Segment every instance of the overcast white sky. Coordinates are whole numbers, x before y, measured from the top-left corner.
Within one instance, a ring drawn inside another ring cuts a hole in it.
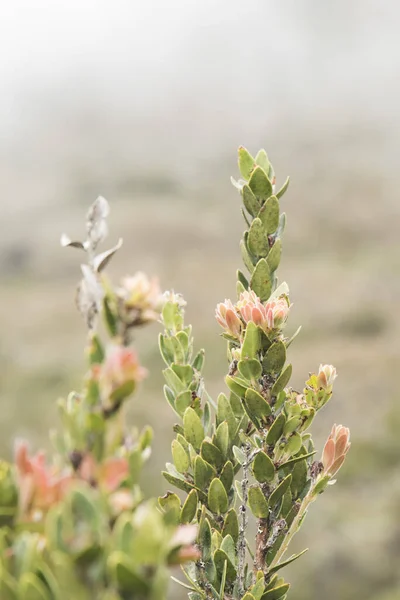
[[[269,0],[115,0],[0,0],[0,143],[3,150],[12,138],[14,144],[20,144],[26,128],[48,120],[42,131],[50,131],[49,118],[62,120],[65,113],[84,111],[105,116],[111,130],[122,115],[149,119],[157,130],[160,122],[167,135],[186,136],[202,144],[203,122],[212,119],[214,131],[206,135],[225,139],[235,125],[234,140],[245,132],[278,126],[307,128],[310,122],[321,140],[323,131],[350,123],[385,131],[388,137],[399,134],[400,77],[400,51],[398,33],[400,10],[397,2],[370,0],[337,0],[333,3],[310,0],[286,0],[280,3]]]

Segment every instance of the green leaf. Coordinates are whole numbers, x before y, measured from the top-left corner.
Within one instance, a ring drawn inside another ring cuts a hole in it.
[[[226,515],[222,531],[222,536],[224,537],[229,534],[233,539],[236,545],[239,535],[239,526],[238,517],[236,512],[234,508],[231,508]]]
[[[265,230],[261,221],[259,218],[255,218],[252,222],[250,228],[248,238],[248,247],[250,251],[254,256],[261,257],[266,257],[268,254],[270,249],[268,239]]]
[[[206,440],[204,440],[201,445],[201,455],[204,460],[213,466],[215,466],[218,471],[224,463],[224,459],[222,454],[218,447]]]
[[[110,299],[105,295],[103,302],[103,308],[104,320],[109,333],[111,337],[115,337],[118,332],[117,317],[113,312],[110,305]]]
[[[279,209],[280,211],[279,203],[276,196],[270,196],[260,210],[257,217],[261,220],[264,230],[268,235],[274,233],[277,229],[279,225]]]
[[[252,359],[256,358],[257,354],[260,349],[260,333],[258,328],[256,324],[251,321],[247,324],[241,351],[241,355],[242,359],[247,358]]]
[[[291,489],[293,498],[296,499],[300,496],[307,483],[308,473],[308,469],[307,464],[305,458],[304,460],[298,461],[295,465],[292,472],[292,478]]]
[[[236,493],[240,501],[240,502],[244,503],[243,502],[242,485],[240,481],[236,480],[235,479],[234,486],[235,484]]]
[[[257,381],[261,377],[262,373],[262,367],[260,363],[257,359],[243,359],[245,360],[240,360],[237,366],[240,373],[247,381]]]
[[[242,239],[240,242],[240,248],[243,262],[246,267],[250,273],[250,274],[254,272],[254,266],[253,261],[248,251],[244,240]]]
[[[272,286],[271,275],[269,267],[266,260],[262,257],[257,263],[255,268],[251,277],[251,281],[250,285],[252,289],[263,302],[267,300],[271,294]]]
[[[262,595],[261,600],[278,600],[280,599],[286,594],[290,587],[290,584],[283,584],[272,589],[267,591]]]
[[[240,146],[238,150],[238,164],[240,172],[243,178],[247,180],[249,179],[251,174],[255,167],[255,160],[252,156],[247,150],[247,149],[242,146]]]
[[[158,498],[158,502],[161,508],[164,512],[172,514],[174,518],[173,520],[177,523],[181,509],[181,505],[179,497],[175,494],[171,492],[167,492],[164,496]]]
[[[175,363],[171,365],[171,368],[176,374],[184,385],[187,387],[191,382],[194,374],[192,366],[188,365],[184,365],[176,364]]]
[[[278,341],[273,343],[267,351],[263,360],[263,367],[266,372],[274,375],[279,374],[282,370],[284,366],[286,359],[286,349],[285,345],[282,341]]]
[[[225,381],[229,389],[235,394],[239,397],[244,397],[247,389],[245,382],[234,377],[228,375],[225,377]]]
[[[217,549],[215,552],[213,557],[216,569],[221,576],[226,567],[226,580],[233,582],[236,578],[236,570],[234,566],[229,559],[226,553],[222,549]]]
[[[182,508],[180,515],[180,520],[182,524],[189,524],[194,518],[196,514],[198,502],[198,496],[196,490],[192,490],[187,497]]]
[[[294,340],[300,332],[300,331],[302,327],[303,326],[299,326],[295,333],[291,336],[286,343],[286,348],[290,348],[289,347]]]
[[[294,465],[302,460],[306,459],[315,455],[315,451],[303,455],[295,457],[278,466],[278,470]]]
[[[282,568],[288,565],[296,560],[306,553],[308,551],[308,547],[302,551],[300,553],[291,555],[289,558],[275,566],[269,569],[269,574],[271,574],[275,573]]]
[[[266,437],[266,441],[268,445],[274,446],[282,434],[286,419],[283,413],[280,413],[270,428]]]
[[[229,429],[227,421],[223,421],[217,428],[215,436],[215,444],[219,449],[223,456],[226,457],[228,453],[229,445]]]
[[[255,217],[259,213],[260,207],[260,202],[253,193],[248,185],[244,185],[241,191],[242,195],[243,203],[246,209],[251,216]]]
[[[246,392],[245,397],[247,404],[250,410],[256,417],[261,418],[268,417],[271,413],[271,408],[267,401],[255,390],[249,387]]]
[[[194,480],[196,487],[202,490],[206,490],[214,475],[215,475],[215,471],[211,465],[204,460],[201,456],[196,456],[194,463]]]
[[[288,514],[292,508],[293,505],[292,500],[292,496],[290,488],[284,493],[283,498],[280,506],[279,517],[285,518]]]
[[[202,371],[204,365],[205,359],[205,350],[201,349],[196,355],[192,363],[193,368],[200,372]]]
[[[237,270],[237,277],[238,281],[242,284],[245,290],[248,290],[249,284],[248,280],[247,279],[243,273],[239,270]]]
[[[110,399],[113,404],[118,404],[132,394],[136,387],[135,381],[131,380],[124,383],[110,394]]]
[[[174,358],[172,362],[174,363],[181,364],[185,361],[185,353],[183,348],[181,344],[176,336],[170,336],[167,338],[168,342],[167,343],[170,350],[173,354]]]
[[[228,461],[224,466],[222,470],[220,475],[220,479],[224,486],[227,492],[228,494],[232,486],[234,475],[233,465],[232,465],[231,461]]]
[[[169,367],[162,371],[165,379],[168,385],[173,391],[176,394],[186,391],[187,387],[181,380],[171,367]]]
[[[268,178],[266,173],[260,166],[256,166],[256,167],[252,172],[248,184],[254,194],[257,198],[261,200],[265,200],[271,196],[273,191],[272,189],[272,185]]]
[[[228,534],[227,536],[223,537],[220,547],[227,555],[229,559],[233,565],[236,565],[237,560],[235,543],[231,535]]]
[[[48,590],[44,583],[33,573],[24,573],[21,578],[18,584],[18,594],[21,599],[38,600],[51,600]]]
[[[332,478],[331,475],[325,475],[319,479],[313,489],[313,495],[316,495],[321,493],[324,492],[329,483]]]
[[[212,551],[213,553],[216,549],[220,548],[222,541],[222,535],[216,530],[214,530],[212,534]]]
[[[183,473],[187,472],[189,468],[190,464],[189,456],[185,450],[182,446],[177,440],[173,440],[171,445],[172,455],[173,461],[178,472]]]
[[[186,390],[186,391],[180,393],[176,396],[175,403],[176,410],[181,417],[183,416],[187,408],[191,405],[192,401],[192,394],[190,390]]]
[[[175,408],[175,396],[172,390],[166,385],[163,386],[164,395],[166,399],[175,412],[177,412]]]
[[[266,518],[269,516],[269,512],[268,503],[262,491],[259,486],[250,486],[248,494],[248,502],[251,510],[253,514],[256,518]]]
[[[250,592],[246,592],[244,596],[243,595],[242,600],[255,600],[255,598]]]
[[[285,493],[289,488],[291,484],[292,477],[291,473],[285,477],[272,493],[269,499],[270,508],[274,508],[277,504],[282,498]]]
[[[286,437],[287,436],[296,430],[299,426],[302,421],[302,420],[301,416],[297,415],[295,415],[287,420],[284,428],[283,433]],[[301,445],[298,449],[300,450]]]
[[[281,239],[277,239],[273,245],[268,254],[267,259],[268,266],[272,274],[278,267],[280,263],[282,250],[282,244]]]
[[[251,590],[251,594],[255,600],[261,600],[261,597],[265,589],[265,581],[264,576],[260,577],[259,577],[255,584],[252,586]]]
[[[292,365],[290,364],[288,365],[287,365],[278,378],[272,388],[271,393],[272,396],[277,396],[279,392],[280,392],[286,387],[290,380],[292,373]]]
[[[235,433],[237,426],[236,419],[231,407],[228,399],[225,395],[221,393],[218,397],[217,402],[217,423],[218,425],[225,421],[227,422],[229,431],[229,435],[231,439]]]
[[[228,508],[228,497],[225,489],[222,483],[218,478],[214,478],[211,483],[209,488],[208,495],[208,504],[211,511],[217,514],[221,514],[227,512]]]
[[[120,591],[127,592],[135,590],[135,594],[147,596],[149,589],[149,581],[139,576],[133,569],[130,559],[123,553],[118,551],[113,551],[109,557],[107,565],[111,575],[111,577]]]
[[[281,188],[276,194],[277,198],[281,198],[287,190],[289,185],[290,179],[288,176],[285,182]]]
[[[274,480],[275,474],[275,467],[273,462],[269,456],[265,452],[261,451],[255,457],[252,467],[255,479],[261,483],[270,482]]]
[[[286,213],[281,213],[279,219],[279,225],[275,235],[276,235],[277,238],[282,238],[286,225]]]
[[[204,511],[200,520],[199,533],[198,535],[199,547],[202,553],[202,558],[204,562],[210,559],[211,553],[211,542],[212,536],[211,527],[208,518],[204,517],[205,511],[205,507],[203,507]]]
[[[235,446],[233,446],[233,453],[237,462],[241,464],[242,466],[246,461],[246,457],[243,451],[239,447]]]
[[[96,334],[92,334],[90,341],[89,348],[89,359],[91,365],[95,364],[99,364],[103,362],[105,357],[104,349],[103,348],[101,342],[99,338]]]
[[[198,451],[205,436],[203,426],[200,418],[197,414],[193,409],[189,407],[186,410],[183,417],[183,421],[184,433],[185,437],[190,444]]]
[[[162,474],[167,481],[179,489],[180,489],[188,493],[194,488],[194,486],[183,479],[177,477],[166,471],[162,471]]]
[[[264,149],[260,149],[255,158],[255,160],[256,164],[263,168],[263,169],[267,174],[269,171],[270,163],[266,152]]]

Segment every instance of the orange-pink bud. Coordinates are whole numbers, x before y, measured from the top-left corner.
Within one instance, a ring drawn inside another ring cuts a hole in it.
[[[100,377],[107,388],[111,388],[111,391],[130,381],[139,382],[146,376],[147,372],[139,363],[137,355],[135,351],[126,347],[114,346],[108,353],[106,360],[102,367],[102,371]]]
[[[79,469],[79,475],[81,479],[91,484],[94,482],[102,489],[106,492],[113,492],[117,490],[122,482],[129,476],[129,468],[128,459],[121,457],[112,457],[107,459],[99,465],[91,454],[85,456]]]
[[[317,377],[318,386],[328,392],[331,392],[332,390],[333,383],[337,376],[336,368],[331,365],[326,364],[324,365],[320,364],[319,371]]]
[[[347,453],[350,447],[350,433],[349,429],[341,425],[338,426],[334,424],[331,433],[326,442],[324,448],[321,461],[324,467],[324,473],[333,476],[338,472],[344,461]]]
[[[60,501],[63,497],[73,481],[73,477],[69,474],[60,473],[54,468],[46,466],[44,453],[40,452],[29,458],[27,445],[24,441],[17,444],[15,456],[15,461],[17,469],[17,477],[19,492],[19,506],[21,515],[25,518],[32,519],[37,519],[42,517],[44,512]]]
[[[216,318],[218,323],[224,328],[226,332],[234,337],[238,337],[239,339],[242,327],[242,323],[239,317],[236,312],[235,308],[230,300],[225,300],[225,303],[219,303],[216,308]]]

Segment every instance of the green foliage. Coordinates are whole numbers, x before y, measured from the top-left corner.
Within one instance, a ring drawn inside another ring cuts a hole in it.
[[[61,244],[87,252],[88,263],[82,266],[83,278],[78,289],[78,306],[89,328],[87,350],[88,370],[80,393],[72,392],[59,403],[62,427],[53,437],[55,448],[52,463],[48,466],[42,454],[29,456],[25,441],[17,445],[14,465],[0,462],[0,597],[5,600],[68,600],[73,597],[79,600],[127,600],[135,598],[158,600],[165,598],[169,564],[178,564],[197,557],[198,551],[194,548],[195,532],[186,525],[194,519],[197,508],[197,492],[190,493],[182,508],[177,494],[166,494],[156,507],[154,499],[144,503],[138,482],[141,469],[149,455],[152,433],[148,426],[141,432],[127,430],[123,407],[145,374],[134,352],[128,347],[131,329],[157,319],[161,297],[159,287],[142,273],[124,280],[115,288],[103,275],[104,268],[121,245],[121,241],[108,251],[96,255],[97,247],[105,237],[108,203],[99,197],[89,210],[87,218],[87,241],[74,242],[64,235]],[[171,357],[170,382],[173,389],[179,384],[184,391],[195,370],[182,365],[189,351],[187,334],[182,330],[173,346],[161,345],[166,357]],[[187,441],[182,437],[171,445],[178,478],[190,467]],[[105,335],[100,336],[99,318],[103,318]],[[172,403],[174,391],[168,388],[166,394]],[[181,399],[178,409],[185,404]]]
[[[174,368],[175,353],[163,349],[176,347],[179,332],[185,328],[183,302],[163,310],[175,315],[175,321],[164,322],[165,328],[160,346],[163,357],[169,367],[164,373],[168,385],[167,400],[183,420],[182,434],[189,449],[184,450],[180,433],[172,445],[176,469],[177,488],[189,492],[181,513],[190,505],[189,517],[199,525],[198,542],[203,561],[186,569],[186,576],[193,586],[192,600],[233,598],[239,600],[285,600],[290,586],[274,573],[303,554],[283,558],[291,540],[300,527],[309,506],[331,481],[333,471],[341,464],[348,449],[348,429],[333,430],[324,452],[323,462],[313,461],[314,449],[310,434],[306,433],[317,411],[330,399],[335,370],[328,365],[321,365],[320,372],[311,376],[301,394],[289,388],[293,365],[286,364],[288,348],[299,331],[291,338],[284,337],[284,329],[290,308],[288,285],[278,283],[276,272],[281,260],[283,233],[287,217],[280,210],[280,201],[288,187],[289,179],[276,193],[274,170],[265,151],[260,149],[255,158],[241,146],[238,161],[242,179],[234,183],[242,197],[244,208],[242,212],[248,227],[240,243],[243,262],[250,274],[250,280],[238,269],[237,274],[238,302],[234,305],[230,300],[217,306],[217,318],[228,344],[229,372],[224,379],[231,395],[220,394],[215,404],[206,392],[201,370],[204,362],[193,372],[187,369],[192,357],[186,356],[179,374]],[[254,543],[247,539],[249,518],[252,514],[258,520],[257,535]],[[252,549],[252,565],[248,564],[247,547]],[[178,408],[178,399],[183,393],[186,401]],[[172,483],[170,467],[165,477]],[[189,346],[194,347],[190,329],[189,334]],[[169,373],[171,368],[179,381]],[[235,475],[241,478],[234,482]]]

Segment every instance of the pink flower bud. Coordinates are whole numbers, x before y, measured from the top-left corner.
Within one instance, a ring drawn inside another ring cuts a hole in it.
[[[114,346],[108,354],[102,368],[100,379],[105,388],[112,391],[117,388],[130,381],[137,383],[141,381],[146,376],[147,372],[139,363],[136,352],[128,348],[118,346]]]
[[[110,457],[100,464],[97,463],[91,454],[86,454],[79,469],[79,477],[90,484],[95,483],[106,492],[112,492],[117,491],[121,484],[129,475],[129,468],[128,459],[121,457]]]
[[[17,469],[17,479],[19,491],[19,506],[21,515],[28,520],[36,520],[42,517],[46,511],[61,500],[70,486],[73,480],[72,476],[68,474],[60,472],[53,467],[47,467],[45,460],[45,455],[41,452],[29,458],[27,444],[21,441],[16,448],[15,460]]]
[[[287,297],[283,296],[275,300],[263,304],[254,291],[249,292],[247,291],[242,293],[236,307],[239,311],[245,323],[247,323],[251,321],[260,326],[267,334],[275,330],[281,329],[284,325],[288,317],[290,306]]]
[[[217,321],[225,330],[226,332],[234,337],[239,338],[241,331],[242,327],[242,323],[239,317],[236,312],[235,308],[230,300],[225,300],[225,303],[219,303],[216,308],[216,313],[215,313]]]
[[[336,369],[331,365],[324,365],[320,364],[319,371],[317,378],[318,386],[328,392],[331,392],[332,390],[333,383],[337,376]]]
[[[325,444],[321,461],[324,468],[324,473],[333,476],[338,472],[344,461],[347,453],[350,447],[350,433],[349,429],[341,425],[338,426],[335,424],[332,429],[331,433]]]

